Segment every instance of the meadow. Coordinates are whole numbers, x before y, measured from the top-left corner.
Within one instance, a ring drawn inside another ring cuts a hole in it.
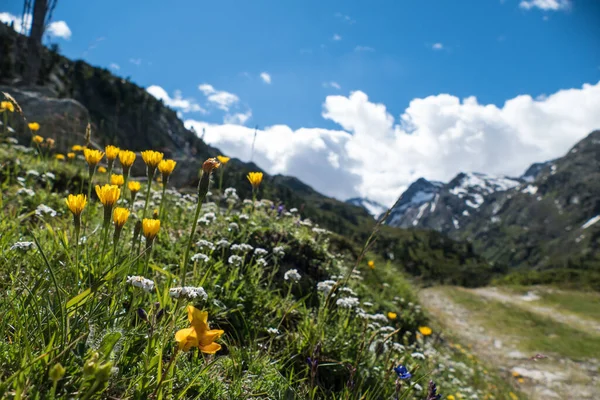
[[[323,399],[519,399],[519,394],[467,350],[450,342],[428,319],[399,265],[383,261],[369,250],[372,237],[358,253],[337,245],[336,235],[302,216],[301,211],[261,197],[262,172],[251,172],[245,181],[229,182],[222,177],[230,158],[222,156],[203,162],[198,188],[177,190],[169,186],[169,178],[177,172],[177,162],[156,151],[133,152],[113,146],[94,148],[89,127],[85,143],[73,143],[69,151],[58,152],[51,133],[35,122],[28,123],[31,141],[21,145],[5,130],[0,147],[0,180],[2,184],[0,235],[1,266],[0,271],[0,397],[16,399],[78,398],[83,399]],[[130,176],[133,163],[145,163],[146,176]],[[22,111],[11,100],[2,102],[2,114]],[[242,184],[252,186],[252,198],[242,199],[237,193]]]

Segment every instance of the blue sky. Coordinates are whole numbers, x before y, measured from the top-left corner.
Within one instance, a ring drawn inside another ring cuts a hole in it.
[[[356,136],[356,127],[338,117],[324,118],[328,96],[349,98],[351,92],[358,91],[368,96],[367,104],[381,104],[397,125],[413,100],[446,94],[462,99],[475,95],[479,104],[504,107],[505,102],[520,95],[550,96],[562,89],[581,88],[584,83],[595,84],[600,80],[600,7],[595,0],[509,0],[333,1],[153,1],[91,1],[59,0],[53,20],[66,22],[71,32],[69,40],[56,36],[48,39],[59,44],[63,54],[108,68],[144,87],[159,85],[172,99],[179,90],[183,99],[203,110],[182,113],[183,119],[214,125],[235,121],[249,127],[283,125],[295,132],[302,128],[342,130]],[[22,1],[10,0],[0,10],[15,15],[22,13]],[[340,197],[366,191],[359,186],[331,194]],[[264,165],[269,172],[297,173],[287,165],[274,168]],[[312,176],[300,176],[321,190],[328,186]],[[236,156],[248,158],[245,154],[235,154],[235,146],[213,139]],[[373,193],[381,201],[388,202],[396,195]],[[424,170],[421,175],[444,179],[449,177]],[[397,185],[396,192],[410,182],[410,176],[402,181],[389,184]],[[264,72],[271,77],[267,84],[259,75]],[[228,94],[236,96],[225,104],[221,102]],[[204,92],[198,89],[199,84],[208,84]],[[241,119],[230,119],[235,114],[246,115]],[[219,94],[212,103],[208,97],[212,94]],[[347,112],[359,113],[359,109],[351,108]],[[274,161],[265,155],[265,163]],[[504,172],[493,168],[487,168],[492,172]]]

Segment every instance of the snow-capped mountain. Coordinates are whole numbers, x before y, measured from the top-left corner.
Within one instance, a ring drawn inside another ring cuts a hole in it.
[[[363,208],[370,214],[375,218],[386,212],[388,208],[381,204],[375,201],[366,198],[362,198],[356,197],[358,198],[352,198],[345,201],[346,203],[354,205]]]
[[[524,181],[520,178],[497,177],[480,173],[460,173],[447,184],[439,182],[431,182],[423,178],[418,179],[402,194],[398,203],[385,223],[397,227],[417,227],[433,229],[444,232],[448,232],[459,229],[462,221],[476,211],[485,201],[486,197],[494,193],[508,190],[521,185]]]

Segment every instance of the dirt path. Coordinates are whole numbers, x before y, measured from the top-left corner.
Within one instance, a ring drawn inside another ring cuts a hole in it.
[[[600,334],[600,323],[591,319],[580,316],[560,310],[550,306],[543,306],[531,303],[531,297],[527,295],[521,296],[509,294],[501,291],[497,288],[493,287],[484,287],[468,291],[472,292],[486,298],[517,306],[527,311],[547,317],[561,323],[567,324],[578,329],[588,332],[595,332]]]
[[[525,378],[524,384],[517,384],[518,389],[529,396],[532,400],[565,399],[579,400],[600,398],[600,377],[598,377],[598,365],[577,362],[564,358],[558,358],[551,356],[542,360],[534,360],[530,358],[536,354],[524,353],[518,349],[519,338],[503,336],[496,332],[490,331],[477,322],[469,310],[453,302],[449,296],[444,292],[444,288],[431,288],[421,291],[419,295],[421,303],[439,323],[449,330],[464,344],[471,344],[474,352],[491,366],[495,366],[499,370],[509,379],[513,379],[511,373],[516,372]],[[478,290],[471,293],[479,294]]]

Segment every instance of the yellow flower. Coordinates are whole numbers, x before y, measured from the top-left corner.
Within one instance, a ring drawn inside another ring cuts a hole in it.
[[[520,376],[519,372],[516,371],[512,371],[512,376],[516,378],[520,377]]]
[[[58,160],[64,161],[65,160],[65,156],[62,154],[56,154],[55,157]]]
[[[105,151],[107,160],[111,161],[115,160],[118,155],[119,155],[120,150],[118,147],[111,145],[109,145],[105,147]]]
[[[455,396],[451,394],[447,396],[447,400],[455,400]]]
[[[41,144],[44,140],[45,139],[41,136],[37,135],[34,135],[32,140],[37,144]]]
[[[116,207],[113,212],[113,221],[117,229],[121,229],[127,221],[130,214],[130,212],[128,209],[120,207]]]
[[[173,171],[176,165],[176,161],[172,160],[168,159],[170,160],[161,160],[159,164],[158,163],[158,168],[162,175],[166,177],[170,175]]]
[[[217,156],[217,158],[220,163],[224,165],[228,163],[230,159],[230,157],[222,156],[224,155],[221,155]]]
[[[12,102],[10,101],[2,101],[0,104],[0,111],[4,111],[7,110],[11,112],[14,112],[14,106]]]
[[[89,166],[96,166],[100,161],[103,158],[104,154],[102,151],[91,149],[85,148],[84,150],[84,154],[86,161],[87,162]]]
[[[393,320],[397,319],[397,314],[393,312],[388,312],[387,315],[390,320]]]
[[[40,128],[40,127],[39,123],[35,122],[30,122],[32,123],[28,123],[28,126],[30,130],[34,132],[39,130]]]
[[[105,184],[105,185],[101,187],[98,185],[95,186],[96,193],[101,203],[106,207],[112,207],[116,203],[120,196],[120,190],[118,186]]]
[[[426,326],[420,326],[418,329],[420,333],[424,336],[428,336],[431,335],[432,331],[432,330],[430,327]]]
[[[368,263],[369,268],[374,269],[375,269],[375,264],[373,260],[369,260]]]
[[[74,152],[79,151],[83,151],[84,149],[84,147],[80,145],[73,145],[71,149]]]
[[[86,205],[87,201],[87,197],[82,194],[74,195],[70,194],[66,200],[66,203],[69,209],[73,214],[75,216],[79,216],[83,211]]]
[[[67,152],[67,157],[69,160],[73,160],[75,157],[75,153],[71,152],[69,152],[68,154]]]
[[[148,219],[144,218],[142,222],[143,233],[147,240],[148,241],[152,241],[156,236],[157,235],[160,228],[160,220],[156,219]]]
[[[128,187],[131,193],[134,194],[138,192],[141,188],[141,186],[140,182],[136,181],[129,181],[128,183]]]
[[[124,179],[123,175],[112,174],[110,180],[111,185],[115,185],[120,187],[120,186],[124,185]]]
[[[142,152],[141,151],[142,157],[147,166],[153,169],[155,169],[163,159],[163,153],[151,150],[147,150]]]
[[[105,167],[101,166],[99,167],[98,167],[97,171],[100,173],[106,173],[107,171],[107,169]]]
[[[520,377],[519,379],[518,377],[518,382],[520,383],[524,383],[525,382],[524,378]]]
[[[51,138],[46,138],[46,143],[49,148],[53,148],[55,143],[55,140]]]
[[[203,353],[210,354],[214,354],[221,349],[221,345],[215,342],[224,334],[224,330],[210,330],[208,324],[208,312],[199,310],[189,304],[187,308],[188,313],[188,317],[191,327],[179,330],[175,335],[175,339],[178,344],[179,349],[187,352],[193,347],[198,347]]]
[[[123,150],[119,152],[119,159],[123,167],[128,168],[132,166],[136,158],[136,154],[132,151],[127,150]]]
[[[261,184],[263,177],[263,173],[261,172],[249,172],[247,176],[248,181],[249,181],[254,189],[259,188],[257,187]]]
[[[518,396],[514,393],[513,392],[509,392],[509,395],[512,400],[518,400]]]

